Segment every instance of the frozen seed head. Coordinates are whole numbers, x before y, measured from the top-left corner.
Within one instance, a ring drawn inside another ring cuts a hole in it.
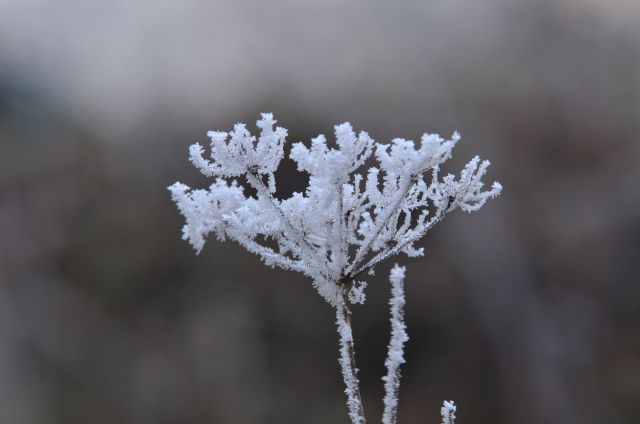
[[[209,151],[199,144],[191,145],[189,152],[190,161],[205,175],[214,178],[208,189],[193,189],[179,182],[169,187],[173,200],[184,217],[183,237],[199,252],[203,249],[207,236],[212,232],[219,240],[232,239],[259,257],[268,265],[296,271],[309,277],[320,294],[335,307],[342,292],[341,282],[352,281],[374,269],[379,262],[401,253],[419,257],[424,251],[414,245],[448,213],[458,208],[469,212],[477,210],[489,199],[498,196],[503,188],[496,182],[486,191],[482,180],[490,163],[475,157],[462,170],[458,178],[451,174],[439,176],[440,165],[449,158],[460,136],[457,132],[448,140],[436,134],[424,134],[417,143],[411,140],[395,139],[389,144],[375,142],[365,131],[357,133],[348,122],[334,127],[335,143],[330,145],[324,135],[316,136],[309,145],[294,142],[289,155],[299,170],[309,176],[309,183],[304,191],[282,199],[276,197],[275,172],[284,156],[287,130],[276,126],[272,113],[263,113],[257,123],[259,134],[254,137],[244,123],[237,123],[231,132],[209,131]],[[364,302],[364,284],[356,283],[349,298],[355,303]],[[246,181],[251,191],[236,182],[236,177]],[[365,166],[371,158],[374,165]]]

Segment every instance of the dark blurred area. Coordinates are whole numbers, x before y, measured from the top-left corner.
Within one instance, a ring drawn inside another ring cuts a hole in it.
[[[382,142],[397,137],[417,139],[422,132],[463,133],[447,170],[456,171],[475,154],[493,160],[487,181],[499,180],[505,188],[501,196],[471,216],[458,211],[426,236],[424,259],[397,258],[407,269],[407,324],[410,337],[400,394],[399,423],[438,423],[441,401],[455,399],[460,424],[491,423],[640,423],[640,4],[636,0],[480,1],[339,2],[249,1],[210,2],[42,0],[1,0],[0,5],[0,424],[348,423],[339,366],[333,312],[300,275],[268,268],[235,244],[210,240],[199,257],[179,235],[183,222],[164,187],[178,180],[204,188],[207,182],[187,161],[188,144],[205,141],[207,129],[230,129],[235,122],[255,123],[259,112],[273,112],[293,141],[306,140],[347,119]],[[384,360],[388,334],[388,262],[369,280],[367,304],[354,307],[356,350],[367,416],[375,422],[382,412]],[[283,190],[304,188],[304,175],[282,170]]]

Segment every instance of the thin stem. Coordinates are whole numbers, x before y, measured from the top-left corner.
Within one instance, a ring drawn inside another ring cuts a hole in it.
[[[405,267],[400,267],[396,264],[392,270],[390,276],[391,287],[390,312],[391,333],[385,365],[387,368],[387,373],[383,380],[385,384],[384,410],[382,420],[383,424],[397,424],[398,395],[400,384],[400,366],[405,363],[404,354],[404,344],[408,339],[406,328],[404,321],[404,307],[405,303],[404,288],[404,281]]]
[[[412,236],[391,248],[378,253],[363,266],[353,272],[351,278],[355,278],[363,273],[367,272],[380,262],[398,253],[408,245],[422,238],[426,233],[426,232],[443,219],[446,214],[449,210],[442,209],[437,211],[437,215],[423,225],[423,227]]]
[[[348,304],[348,285],[344,285],[342,294],[336,306],[336,321],[338,333],[340,341],[340,357],[339,361],[341,366],[343,378],[346,387],[345,392],[347,396],[347,403],[352,424],[366,424],[357,374],[357,369],[355,361],[355,352],[350,317],[351,313]]]

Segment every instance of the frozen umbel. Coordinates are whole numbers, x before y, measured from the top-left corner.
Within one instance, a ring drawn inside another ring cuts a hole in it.
[[[301,143],[293,143],[289,155],[299,170],[308,174],[309,184],[304,193],[295,193],[287,199],[277,198],[275,173],[285,154],[286,129],[276,126],[272,114],[264,113],[257,122],[260,134],[253,137],[244,124],[236,124],[231,132],[210,131],[210,154],[199,143],[190,146],[190,160],[204,175],[214,178],[209,189],[192,189],[179,182],[169,187],[172,197],[186,221],[182,236],[199,252],[203,247],[207,236],[212,232],[219,240],[232,239],[262,259],[266,264],[300,272],[310,278],[317,291],[335,310],[339,339],[339,359],[346,388],[347,404],[352,424],[366,423],[360,393],[350,319],[350,304],[364,302],[366,285],[362,276],[373,273],[376,264],[401,252],[412,257],[424,254],[415,244],[448,213],[459,208],[468,212],[477,210],[490,198],[497,197],[502,187],[495,181],[489,190],[483,190],[482,178],[490,163],[475,157],[462,170],[458,178],[451,174],[440,177],[440,164],[447,160],[460,136],[456,132],[448,141],[435,134],[424,134],[417,146],[413,141],[396,138],[389,145],[376,142],[365,132],[355,133],[349,122],[335,126],[336,148],[329,147],[323,134],[313,138],[309,147]],[[396,423],[400,366],[404,362],[403,347],[407,337],[403,318],[404,300],[403,284],[405,269],[396,265],[391,272],[391,337],[386,363],[383,424]],[[454,423],[455,404],[445,401],[441,412],[445,423]],[[248,190],[239,181],[245,182],[254,190]]]

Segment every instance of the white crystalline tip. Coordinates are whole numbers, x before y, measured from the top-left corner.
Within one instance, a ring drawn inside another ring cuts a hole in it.
[[[455,420],[456,418],[455,413],[457,408],[453,401],[447,401],[445,400],[441,409],[442,420],[442,424],[455,424]]]

